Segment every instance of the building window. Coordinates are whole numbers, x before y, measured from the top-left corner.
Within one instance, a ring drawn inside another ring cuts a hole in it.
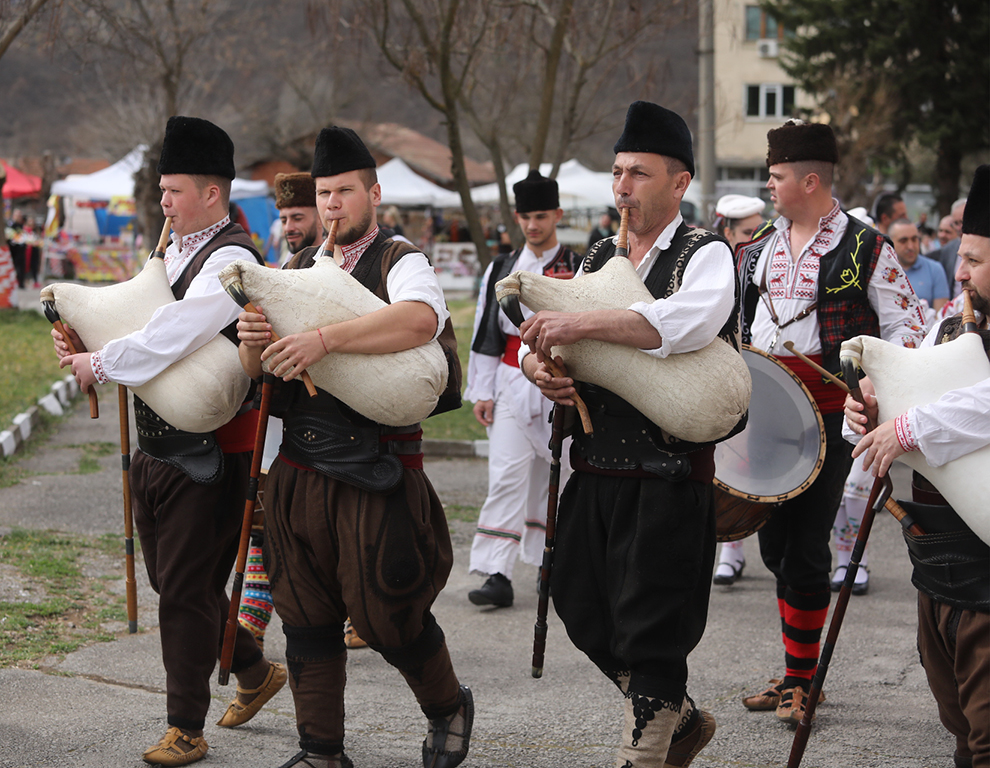
[[[745,10],[745,28],[746,40],[773,39],[783,40],[787,33],[782,25],[778,24],[776,20],[756,5],[746,5]]]
[[[745,113],[748,118],[779,118],[791,115],[794,109],[795,87],[791,85],[771,84],[763,84],[759,85],[747,85],[745,95]]]

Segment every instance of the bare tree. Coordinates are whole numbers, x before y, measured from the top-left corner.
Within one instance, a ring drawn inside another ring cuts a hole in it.
[[[465,122],[487,149],[494,165],[503,221],[512,222],[505,177],[508,144],[523,149],[531,167],[537,168],[548,154],[552,157],[554,175],[574,142],[601,128],[602,115],[611,111],[600,107],[616,103],[603,92],[606,83],[615,83],[621,72],[626,82],[643,83],[656,74],[652,63],[639,70],[627,64],[645,37],[659,35],[683,16],[684,0],[668,0],[640,8],[618,0],[507,0],[468,4],[455,0],[372,0],[365,4],[376,43],[387,61],[437,110],[444,115],[457,186],[482,265],[489,260],[474,226],[479,220],[468,192],[466,177],[458,178],[458,167],[463,165],[461,127]],[[642,59],[653,63],[658,57],[651,55]]]
[[[252,17],[250,8],[230,0],[74,0],[72,24],[63,25],[64,42],[90,67],[105,94],[108,109],[94,126],[126,149],[143,142],[149,146],[143,169],[136,175],[135,198],[139,231],[149,238],[156,238],[164,220],[160,209],[156,168],[167,117],[197,108],[215,117],[226,98],[223,82],[237,56],[239,31],[246,29]]]
[[[15,13],[10,0],[0,0],[0,59],[25,27],[41,10],[49,0],[30,0],[26,7],[20,8]]]
[[[369,26],[379,49],[389,64],[401,73],[404,79],[420,93],[426,102],[443,116],[452,157],[451,170],[455,188],[460,195],[471,238],[483,265],[489,261],[485,237],[478,212],[470,195],[461,130],[461,97],[502,6],[493,2],[463,2],[459,0],[428,1],[424,0],[375,0],[364,5]],[[360,30],[360,21],[354,27]]]

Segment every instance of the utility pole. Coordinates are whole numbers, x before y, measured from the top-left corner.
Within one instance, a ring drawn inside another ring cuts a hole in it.
[[[699,133],[698,138],[700,174],[702,189],[702,219],[707,224],[712,219],[716,202],[715,182],[716,172],[714,73],[714,0],[699,0]]]

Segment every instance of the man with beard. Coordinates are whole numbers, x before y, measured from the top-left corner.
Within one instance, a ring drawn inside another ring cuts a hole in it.
[[[322,234],[322,226],[316,204],[316,193],[313,177],[307,173],[278,173],[275,178],[275,197],[283,234],[290,254],[295,254],[308,247],[312,246]]]
[[[550,404],[537,387],[525,380],[519,368],[519,331],[501,310],[495,298],[495,283],[514,271],[526,271],[558,278],[572,278],[581,260],[578,254],[557,242],[556,226],[562,219],[557,182],[534,170],[523,180],[514,185],[515,219],[523,231],[526,245],[508,254],[497,257],[485,272],[479,291],[465,399],[475,402],[473,415],[487,429],[490,442],[488,495],[481,510],[471,552],[469,571],[489,577],[480,588],[470,591],[467,598],[475,605],[505,607],[513,604],[512,574],[517,557],[530,565],[540,565],[545,542],[546,499],[550,472],[550,426],[546,420]],[[570,464],[562,456],[562,482],[566,479]],[[533,312],[522,309],[526,317]]]
[[[986,768],[990,761],[990,547],[975,534],[926,479],[916,472],[913,481],[913,502],[900,502],[927,534],[919,536],[904,533],[914,569],[911,580],[918,589],[918,646],[931,690],[937,702],[941,723],[956,737],[955,768]],[[974,385],[950,391],[928,405],[913,407],[865,435],[867,419],[863,406],[849,396],[845,403],[846,423],[857,436],[864,435],[853,452],[877,476],[885,475],[894,459],[909,451],[921,451],[930,467],[938,467],[990,444],[990,377]],[[990,313],[990,164],[978,167],[964,213],[959,248],[961,263],[955,277],[971,297],[973,308],[979,313],[981,334],[986,339],[987,318]],[[962,332],[961,316],[950,317],[926,337],[923,347],[951,341]],[[860,381],[871,417],[877,419],[877,402],[872,384],[866,377]]]
[[[237,330],[244,346],[240,358],[249,376],[259,377],[263,359],[284,383],[272,399],[272,411],[285,421],[280,452],[267,477],[266,561],[275,607],[282,620],[301,751],[284,766],[351,767],[344,750],[344,692],[346,655],[342,626],[348,614],[360,636],[402,674],[428,720],[428,731],[421,750],[425,767],[453,768],[466,758],[473,719],[472,691],[458,683],[442,631],[430,610],[453,565],[451,543],[443,508],[422,467],[421,426],[385,427],[360,415],[323,390],[311,399],[296,378],[301,371],[330,353],[384,354],[414,348],[437,338],[449,350],[453,334],[438,279],[426,256],[408,245],[387,239],[378,229],[376,211],[382,197],[373,158],[355,131],[334,126],[319,133],[313,164],[317,204],[325,225],[340,221],[333,259],[388,305],[370,314],[271,342],[271,327],[260,314],[241,312]],[[287,268],[311,267],[316,255],[309,248],[295,255]]]

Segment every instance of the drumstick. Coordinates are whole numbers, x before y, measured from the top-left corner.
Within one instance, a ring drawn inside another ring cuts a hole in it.
[[[786,341],[783,346],[793,354],[814,369],[831,382],[848,394],[850,391],[849,386],[839,378],[835,376],[806,356],[795,349],[792,341]]]

